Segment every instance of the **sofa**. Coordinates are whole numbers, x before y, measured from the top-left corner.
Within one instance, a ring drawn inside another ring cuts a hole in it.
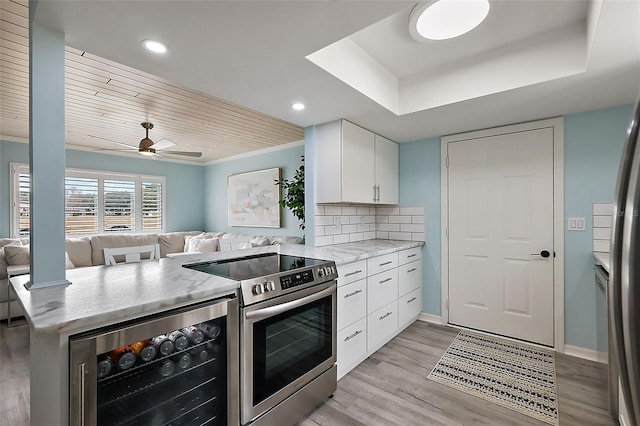
[[[186,231],[157,234],[102,234],[77,238],[67,238],[65,242],[66,248],[66,269],[105,265],[103,249],[158,244],[160,249],[160,256],[165,257],[171,254],[188,252],[197,253],[215,251],[220,247],[219,240],[228,238],[243,239],[247,241],[246,247],[254,247],[283,244],[300,244],[304,242],[302,238],[294,236],[260,236],[221,232]],[[7,266],[29,265],[29,238],[2,238],[0,242],[0,320],[7,319]],[[13,317],[22,315],[19,304],[14,295],[11,291],[11,313]]]

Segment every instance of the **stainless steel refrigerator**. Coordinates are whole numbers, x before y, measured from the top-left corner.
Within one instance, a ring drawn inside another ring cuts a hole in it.
[[[610,379],[615,381],[619,378],[621,392],[626,404],[630,425],[638,425],[640,420],[640,147],[639,142],[640,98],[635,106],[631,120],[629,124],[618,176],[614,205],[611,256],[611,266],[608,290],[608,312],[611,329],[610,340],[612,344],[613,358],[618,364],[609,366],[614,375]]]

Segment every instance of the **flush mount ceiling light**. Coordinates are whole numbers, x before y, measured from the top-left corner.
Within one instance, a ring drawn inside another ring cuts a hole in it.
[[[163,43],[153,40],[143,40],[142,43],[143,47],[152,52],[161,54],[166,52],[167,51],[167,47]]]
[[[432,40],[443,40],[457,37],[470,31],[481,23],[487,17],[490,7],[489,0],[438,0],[418,4],[412,11],[409,20],[409,30],[414,39],[419,41]]]
[[[292,109],[297,110],[295,111],[300,111],[305,109],[305,105],[302,103],[298,103],[300,102],[292,104]]]

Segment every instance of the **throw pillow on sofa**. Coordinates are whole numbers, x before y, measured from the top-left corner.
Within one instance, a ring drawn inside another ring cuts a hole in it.
[[[6,261],[9,266],[22,265],[30,265],[30,246],[8,245],[4,247]],[[71,261],[69,257],[68,253],[65,252],[65,265],[66,269],[71,269],[76,267]]]
[[[218,238],[213,238],[212,236],[200,234],[196,236],[189,236],[185,237],[185,244],[184,253],[205,253],[214,252],[218,251]]]

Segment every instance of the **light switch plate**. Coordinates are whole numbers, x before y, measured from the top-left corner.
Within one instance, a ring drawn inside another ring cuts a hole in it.
[[[569,217],[568,220],[568,230],[571,231],[585,231],[586,229],[586,218],[582,217]]]

